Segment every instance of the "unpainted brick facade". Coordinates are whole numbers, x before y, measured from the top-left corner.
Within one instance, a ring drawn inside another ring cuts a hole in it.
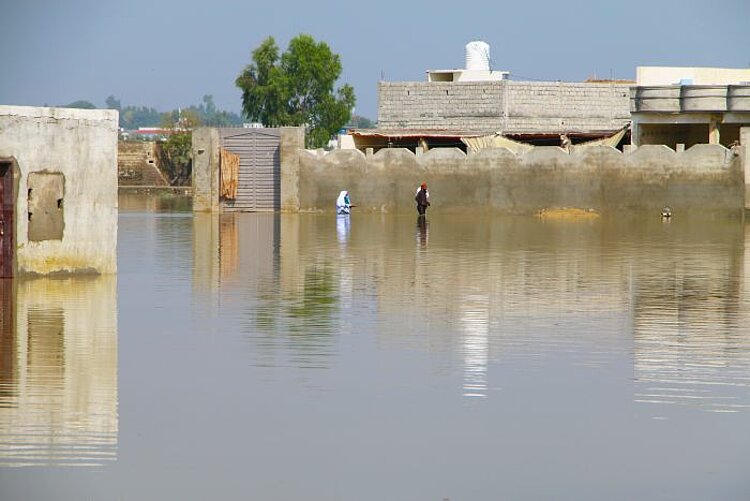
[[[379,100],[378,127],[382,129],[421,129],[478,132],[532,133],[593,132],[617,130],[629,122],[629,83],[526,82],[505,80],[488,82],[380,82],[378,88]]]

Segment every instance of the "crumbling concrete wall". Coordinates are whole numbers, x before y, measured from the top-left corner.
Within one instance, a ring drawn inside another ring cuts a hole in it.
[[[419,157],[405,149],[384,149],[369,157],[356,150],[338,150],[325,155],[315,155],[303,150],[299,152],[299,208],[304,211],[333,210],[336,197],[340,190],[349,190],[354,204],[367,211],[413,211],[415,190],[420,183],[426,182],[430,191],[431,211],[487,211],[511,214],[529,214],[551,208],[574,208],[593,209],[603,213],[619,211],[660,210],[667,205],[676,211],[727,212],[741,213],[744,207],[744,175],[741,157],[719,145],[698,145],[679,153],[665,146],[644,146],[627,155],[609,146],[569,153],[557,147],[537,147],[526,154],[517,156],[505,149],[491,149],[467,156],[458,149],[434,149]]]
[[[630,120],[629,83],[524,82],[504,80],[488,82],[380,82],[378,86],[379,103],[378,116],[378,127],[384,129],[422,129],[518,133],[614,130],[623,127]]]
[[[85,110],[39,107],[0,106],[0,157],[15,157],[18,173],[14,226],[16,241],[16,270],[18,274],[46,274],[60,272],[91,272],[107,274],[116,272],[117,214],[117,190],[118,182],[117,159],[117,138],[118,112],[113,110]],[[40,188],[42,193],[36,192],[29,180],[35,178]],[[44,229],[38,233],[30,223],[30,217],[35,227]],[[60,198],[58,182],[61,178],[62,194]],[[51,221],[39,221],[48,216]]]
[[[159,158],[156,149],[156,143],[152,141],[118,141],[118,177],[120,186],[168,186],[169,182],[160,169]]]

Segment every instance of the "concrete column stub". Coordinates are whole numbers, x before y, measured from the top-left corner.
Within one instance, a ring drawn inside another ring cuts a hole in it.
[[[740,154],[742,159],[743,165],[745,188],[745,207],[748,208],[748,203],[750,191],[750,127],[740,127],[740,148],[741,146]]]
[[[218,212],[220,208],[219,203],[219,150],[220,144],[219,129],[203,127],[194,130],[192,134],[192,144],[193,166],[192,173],[193,195],[193,212]]]
[[[299,154],[304,149],[305,143],[305,132],[303,127],[280,127],[280,189],[281,193],[280,208],[282,212],[294,212],[298,211],[300,206],[299,199]]]
[[[720,144],[720,132],[719,127],[721,119],[716,117],[712,117],[709,124],[709,131],[708,144]]]

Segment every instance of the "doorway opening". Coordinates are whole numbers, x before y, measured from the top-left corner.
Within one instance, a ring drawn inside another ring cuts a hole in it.
[[[10,278],[14,276],[15,268],[15,253],[16,249],[15,240],[15,217],[16,195],[16,177],[17,167],[15,159],[11,158],[0,158],[0,278]]]

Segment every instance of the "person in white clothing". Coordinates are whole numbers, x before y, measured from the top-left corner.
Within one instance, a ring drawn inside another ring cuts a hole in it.
[[[348,191],[343,190],[345,191],[341,191],[337,199],[336,204],[337,214],[345,215],[350,213],[350,209],[351,205],[349,196]]]

